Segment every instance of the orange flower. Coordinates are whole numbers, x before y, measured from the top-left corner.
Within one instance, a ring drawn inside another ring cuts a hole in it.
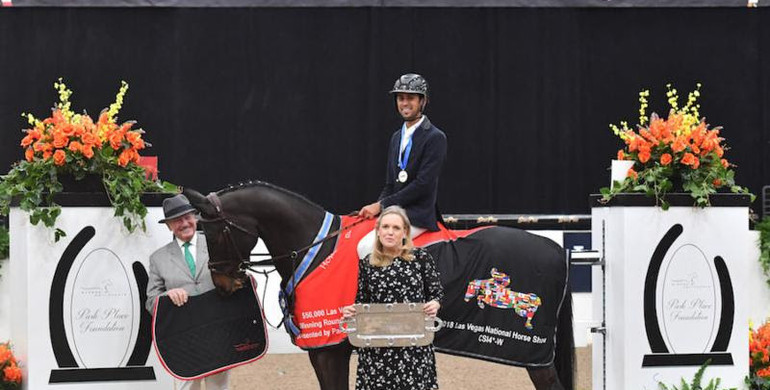
[[[64,151],[60,149],[58,149],[54,152],[53,156],[54,162],[56,165],[63,166],[66,161],[66,155]]]
[[[688,165],[692,166],[695,162],[697,159],[692,153],[686,152],[683,156],[680,161],[682,165]]]
[[[699,147],[706,136],[706,122],[701,121],[699,125],[691,132],[692,144]]]
[[[33,146],[34,151],[39,152],[49,149],[50,145],[42,141],[38,141],[34,143]]]
[[[121,146],[121,145],[123,138],[123,133],[118,131],[112,133],[109,137],[109,141],[111,146],[114,150],[118,150]]]
[[[123,167],[127,166],[131,159],[131,156],[128,148],[122,152],[121,153],[118,158],[118,164]]]
[[[98,124],[101,125],[106,125],[109,123],[109,119],[108,110],[106,109],[104,109],[100,114],[98,121]]]
[[[64,122],[65,120],[64,116],[60,109],[57,108],[52,111],[52,117],[45,120],[47,121],[50,119],[51,122],[48,123],[52,123],[56,124]]]
[[[26,147],[33,143],[36,140],[30,135],[32,134],[27,134],[22,140],[20,144],[22,147]]]
[[[623,150],[621,149],[622,150],[618,150],[617,155],[617,159],[620,160],[624,160],[625,158],[625,154]]]
[[[69,138],[59,133],[55,133],[54,136],[53,147],[58,148],[63,148],[67,146],[69,139]]]
[[[25,159],[30,162],[32,162],[34,158],[34,150],[31,148],[27,148],[25,151]]]
[[[665,121],[657,117],[655,117],[650,123],[649,129],[652,135],[657,138],[665,138],[666,134],[666,128]]]
[[[632,168],[630,168],[627,172],[627,177],[631,177],[635,180],[639,179],[638,178],[638,175],[636,171]]]
[[[642,141],[641,137],[637,136],[633,131],[629,130],[625,132],[626,137],[625,141],[629,148],[629,151],[632,152],[636,151],[638,147],[640,141]]]
[[[141,137],[140,133],[135,131],[131,131],[127,133],[126,134],[126,138],[131,144],[135,149],[140,150],[144,148],[145,146],[144,142]],[[622,150],[620,150],[618,156],[621,156]],[[622,160],[624,158],[618,158]]]
[[[0,344],[0,365],[4,364],[8,361],[12,354],[10,350],[7,346],[6,344]]]
[[[717,178],[713,180],[713,183],[714,187],[718,187],[717,188],[722,186],[722,181],[718,178]]]
[[[128,121],[126,122],[125,122],[120,126],[119,131],[123,134],[124,134],[129,131],[135,122],[133,121]]]
[[[93,147],[92,145],[88,144],[89,145],[84,145],[81,149],[81,151],[84,157],[85,157],[88,159],[92,158],[94,156]]]
[[[651,155],[649,151],[640,151],[638,155],[639,160],[641,163],[645,163],[650,160]]]
[[[12,382],[20,383],[22,378],[22,374],[21,369],[15,365],[11,365],[3,369],[5,380]]]
[[[717,156],[721,158],[724,154],[724,151],[722,147],[718,145],[714,148],[714,149],[717,154]]]
[[[770,367],[767,367],[760,370],[758,370],[756,374],[761,377],[766,378],[770,378]]]
[[[27,130],[27,134],[33,138],[33,140],[38,140],[43,137],[41,136],[43,135],[41,130],[36,128],[34,129]]]
[[[131,161],[135,163],[138,163],[140,157],[138,152],[137,150],[132,148],[131,150],[130,148],[131,157]]]
[[[657,144],[658,142],[657,138],[649,131],[645,129],[643,129],[639,131],[640,135],[653,144]]]
[[[73,125],[69,123],[64,123],[60,128],[61,133],[68,137],[74,134],[75,129]]]
[[[69,145],[68,149],[73,152],[80,152],[81,148],[82,148],[82,144],[77,141],[72,141]]]
[[[83,115],[81,118],[81,122],[84,127],[85,130],[90,131],[95,127],[94,123],[91,117],[87,115]]]
[[[665,166],[671,163],[672,159],[672,158],[671,154],[667,153],[665,153],[661,155],[660,160],[661,165]]]
[[[684,136],[678,136],[674,141],[671,147],[673,152],[677,153],[683,151],[687,146],[687,142]]]
[[[49,150],[45,150],[44,152],[43,150],[43,154],[42,156],[43,160],[49,160],[52,156],[53,153]]]
[[[728,168],[730,164],[728,162],[726,159],[721,159],[721,164],[724,168]]]
[[[99,141],[98,137],[92,133],[90,132],[85,132],[81,138],[81,139],[85,145],[95,146]]]

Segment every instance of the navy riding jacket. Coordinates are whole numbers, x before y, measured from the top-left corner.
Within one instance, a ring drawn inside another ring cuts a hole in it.
[[[437,223],[440,217],[437,205],[438,183],[440,174],[446,157],[447,147],[446,135],[426,118],[415,131],[412,137],[412,147],[406,167],[408,178],[406,182],[402,183],[397,180],[400,169],[398,165],[400,151],[401,129],[397,130],[392,136],[390,141],[386,167],[385,184],[378,200],[383,208],[393,205],[399,205],[405,209],[412,225],[434,231],[439,230]]]

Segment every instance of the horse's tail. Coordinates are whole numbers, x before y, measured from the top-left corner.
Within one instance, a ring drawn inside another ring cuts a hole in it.
[[[574,366],[575,356],[573,326],[573,321],[572,298],[571,288],[567,285],[567,290],[559,314],[557,331],[556,336],[556,342],[554,364],[556,370],[560,381],[565,390],[574,390]]]

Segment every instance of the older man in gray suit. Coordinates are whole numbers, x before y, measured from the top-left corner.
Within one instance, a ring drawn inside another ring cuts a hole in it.
[[[176,306],[183,306],[187,301],[189,296],[199,295],[214,288],[208,265],[209,256],[204,235],[197,233],[197,220],[195,215],[196,211],[184,195],[180,194],[173,197],[165,199],[163,203],[164,218],[158,222],[166,224],[175,237],[171,242],[155,251],[150,257],[150,267],[146,307],[152,314],[156,298],[162,295],[167,295]],[[205,381],[207,390],[227,390],[229,381],[229,372],[212,375],[200,380],[186,381],[176,381],[176,387],[182,390],[201,390],[201,384]]]

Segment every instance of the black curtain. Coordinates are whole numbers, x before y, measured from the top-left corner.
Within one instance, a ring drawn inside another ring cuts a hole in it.
[[[768,55],[770,51],[770,11],[766,8],[360,8],[4,8],[0,13],[0,163],[2,172],[21,157],[22,111],[44,117],[57,96],[52,83],[61,76],[74,91],[73,107],[96,115],[112,101],[122,79],[131,85],[119,120],[137,119],[153,146],[143,154],[158,155],[161,178],[205,192],[250,179],[266,180],[303,194],[334,212],[346,213],[376,199],[382,186],[387,139],[401,125],[388,91],[399,74],[414,71],[425,75],[432,88],[427,114],[449,137],[449,155],[441,180],[440,206],[444,213],[589,213],[587,196],[609,183],[608,164],[622,144],[608,129],[608,123],[636,122],[639,89],[652,88],[652,108],[666,110],[665,84],[671,82],[683,94],[703,82],[702,112],[712,125],[721,125],[730,148],[726,157],[738,165],[736,180],[758,194],[768,179]]]

